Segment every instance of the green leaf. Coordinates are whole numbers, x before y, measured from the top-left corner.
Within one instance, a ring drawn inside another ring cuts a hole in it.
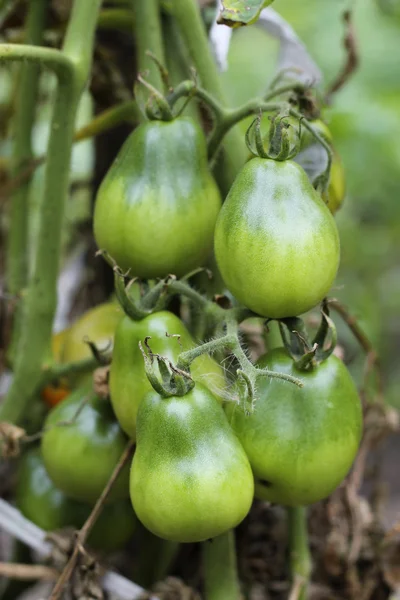
[[[234,28],[254,23],[258,18],[262,9],[271,4],[273,0],[223,0],[222,4],[222,8],[217,21],[220,24],[224,24],[232,28]]]

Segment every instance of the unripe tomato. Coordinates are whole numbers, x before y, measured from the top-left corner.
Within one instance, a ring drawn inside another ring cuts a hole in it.
[[[137,423],[137,445],[131,468],[130,490],[133,506],[140,521],[154,534],[169,540],[183,542],[197,542],[216,536],[234,527],[244,519],[251,506],[254,490],[252,472],[247,458],[241,445],[229,426],[222,407],[204,386],[197,384],[193,390],[181,397],[162,398],[154,391],[148,393],[140,404]]]
[[[126,446],[127,440],[114,416],[111,406],[107,401],[96,396],[89,400],[78,413],[82,401],[90,392],[89,387],[77,390],[51,410],[45,422],[45,432],[42,438],[41,450],[45,467],[54,484],[67,495],[77,500],[94,504],[106,485]],[[110,494],[109,500],[124,498],[128,496],[128,467],[121,473]]]
[[[89,345],[83,340],[86,338],[95,343],[99,350],[111,350],[116,327],[124,314],[121,308],[116,302],[111,302],[99,305],[87,311],[72,324],[67,330],[61,343],[60,362],[65,363],[82,360],[91,356],[91,351]]]
[[[18,480],[16,491],[16,505],[28,519],[46,531],[52,531],[68,527],[81,528],[89,516],[93,506],[79,502],[68,497],[60,490],[54,484],[47,474],[39,449],[35,448],[29,451],[22,456],[19,467]],[[128,499],[115,502],[104,507],[89,536],[88,543],[93,548],[107,552],[112,552],[124,546],[132,535],[135,528],[136,520],[131,504]]]
[[[163,277],[171,273],[180,276],[204,264],[211,251],[215,222],[222,203],[217,186],[208,168],[205,137],[199,126],[189,118],[183,117],[169,122],[150,122],[140,125],[128,138],[100,187],[96,201],[94,217],[94,233],[99,248],[107,250],[122,269],[129,269],[132,275],[148,279]]]
[[[283,348],[276,348],[260,359],[257,366],[292,375],[300,379],[304,384],[303,389],[278,379],[260,378],[258,382],[259,397],[253,413],[248,417],[240,406],[230,403],[226,407],[229,422],[243,445],[252,467],[255,479],[255,494],[258,498],[290,506],[310,504],[328,496],[340,483],[349,471],[356,455],[362,434],[362,412],[357,390],[345,366],[337,357],[332,355],[318,366],[308,371],[301,371],[297,369],[293,360]]]
[[[115,413],[122,428],[131,438],[135,439],[136,433],[136,418],[138,407],[144,395],[152,389],[145,372],[144,361],[139,346],[139,342],[143,342],[146,337],[150,336],[149,344],[153,352],[161,355],[175,362],[181,352],[193,348],[195,344],[190,334],[180,319],[172,313],[167,311],[161,311],[152,314],[139,321],[133,321],[127,315],[122,319],[117,328],[109,380],[111,400]],[[200,381],[217,395],[223,390],[225,383],[223,371],[219,364],[207,354],[203,354],[193,361],[191,368],[191,373],[195,381]],[[167,337],[167,333],[171,336],[177,337]]]
[[[300,315],[318,304],[328,292],[335,278],[339,263],[339,239],[335,221],[324,203],[309,181],[303,169],[292,161],[279,162],[267,159],[255,158],[246,164],[237,177],[220,212],[215,231],[215,253],[218,266],[228,289],[242,303],[258,314],[266,317],[281,318]]]

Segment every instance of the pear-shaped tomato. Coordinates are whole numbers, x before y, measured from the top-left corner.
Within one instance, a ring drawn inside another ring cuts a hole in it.
[[[194,342],[185,326],[179,318],[169,311],[162,311],[150,315],[139,321],[133,321],[127,315],[122,319],[117,328],[109,379],[111,400],[115,413],[122,428],[128,435],[134,439],[136,434],[136,417],[139,404],[146,393],[152,389],[145,372],[143,357],[139,347],[139,342],[150,336],[149,344],[153,352],[162,355],[175,363],[180,353],[195,346]],[[225,383],[223,371],[219,364],[208,355],[204,354],[197,358],[191,365],[191,373],[195,381],[199,381],[209,388],[215,395],[221,394]]]
[[[208,169],[205,137],[199,126],[189,118],[184,117],[168,122],[150,122],[140,125],[128,138],[100,187],[96,201],[94,217],[94,233],[99,248],[107,250],[122,269],[129,269],[132,275],[148,279],[165,276],[171,273],[180,276],[204,264],[211,250],[215,223],[221,204],[218,188]]]
[[[85,343],[85,338],[95,343],[99,350],[111,350],[116,327],[124,314],[121,308],[116,302],[109,302],[97,306],[89,310],[79,317],[65,333],[59,354],[60,362],[65,363],[81,360],[91,357],[91,350],[87,343]]]
[[[54,484],[70,497],[84,502],[95,503],[107,483],[127,444],[127,440],[115,418],[110,404],[105,400],[93,395],[89,388],[83,388],[76,391],[51,410],[45,422],[45,432],[42,438],[42,455],[46,469]],[[125,468],[120,475],[110,494],[110,500],[128,497],[128,487],[129,469]],[[86,396],[89,400],[81,407],[82,401]]]
[[[216,536],[240,523],[249,511],[252,502],[254,490],[253,477],[247,457],[237,438],[231,429],[221,406],[207,389],[199,383],[194,389],[182,397],[161,398],[154,390],[146,395],[139,407],[137,425],[137,445],[131,469],[130,489],[133,506],[140,521],[153,533],[165,539],[182,542],[197,542]]]
[[[255,158],[246,164],[237,177],[220,212],[215,233],[215,253],[219,269],[230,292],[242,303],[260,315],[273,318],[296,316],[312,308],[320,302],[330,289],[337,272],[340,254],[338,233],[334,219],[321,198],[311,185],[303,169],[292,161],[279,162],[267,159]]]
[[[240,440],[249,458],[254,473],[256,497],[289,506],[310,504],[328,496],[339,484],[349,471],[357,452],[362,432],[362,412],[357,390],[344,364],[336,356],[331,356],[316,367],[308,371],[298,371],[292,359],[283,348],[276,348],[260,359],[258,363],[260,367],[289,374],[302,380],[305,387],[301,388],[278,379],[259,378],[258,386],[259,398],[253,413],[248,417],[237,404],[228,404],[226,409],[230,423]]]
[[[62,491],[57,488],[47,474],[39,449],[35,448],[29,451],[21,458],[18,475],[18,482],[16,490],[16,504],[23,514],[34,523],[46,531],[52,531],[68,527],[81,528],[92,511],[92,506],[69,498]],[[129,500],[125,499],[109,504],[104,507],[89,536],[88,542],[94,549],[111,552],[123,547],[132,535],[135,528],[136,519]]]

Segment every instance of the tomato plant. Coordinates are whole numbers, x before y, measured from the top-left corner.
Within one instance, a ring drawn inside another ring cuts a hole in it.
[[[56,487],[48,475],[38,448],[34,448],[25,453],[21,459],[18,472],[18,480],[16,492],[16,504],[23,514],[34,523],[46,531],[53,531],[69,527],[80,529],[90,514],[93,506],[71,499]],[[129,500],[119,500],[106,506],[100,516],[89,536],[88,542],[95,549],[107,552],[112,552],[123,547],[132,535],[135,528],[136,519]]]
[[[281,318],[302,314],[317,305],[328,292],[335,278],[339,262],[339,240],[336,226],[330,212],[309,181],[303,169],[291,161],[279,162],[261,158],[255,158],[244,166],[235,181],[219,215],[215,233],[215,253],[219,269],[228,288],[237,299],[258,314],[273,318]]]
[[[331,356],[317,366],[304,371],[297,368],[294,362],[285,349],[277,348],[259,359],[258,366],[299,376],[304,384],[303,389],[278,380],[261,379],[259,383],[259,399],[254,412],[250,415],[245,414],[242,407],[229,402],[226,409],[230,423],[240,440],[249,458],[255,476],[255,492],[257,497],[273,502],[291,506],[310,504],[328,496],[346,476],[357,453],[362,431],[362,412],[357,390],[345,366],[337,357]]]
[[[130,269],[132,274],[146,279],[165,276],[171,273],[180,276],[199,266],[203,266],[211,250],[215,223],[221,203],[218,189],[208,169],[204,135],[196,123],[188,118],[179,118],[170,122],[150,122],[142,125],[133,132],[126,142],[104,180],[97,196],[94,219],[94,232],[99,248],[107,250],[122,269]]]
[[[132,465],[130,486],[132,502],[137,516],[148,529],[162,538],[184,542],[202,541],[218,535],[240,523],[248,512],[253,498],[253,478],[248,460],[240,444],[230,428],[221,406],[209,391],[200,384],[196,384],[195,389],[184,396],[163,398],[153,391],[146,395],[139,406],[137,424],[137,447]]]
[[[42,439],[41,449],[44,463],[47,471],[54,484],[68,496],[84,502],[94,503],[102,492],[126,445],[126,439],[119,426],[107,401],[93,395],[87,387],[75,391],[66,399],[51,410],[45,422],[45,432]],[[128,467],[119,477],[111,495],[111,499],[125,498],[128,494]],[[86,397],[86,402],[82,404]]]

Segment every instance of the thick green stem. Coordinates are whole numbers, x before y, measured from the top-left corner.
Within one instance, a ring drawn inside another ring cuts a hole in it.
[[[188,56],[175,21],[171,16],[164,15],[162,20],[163,34],[166,62],[168,73],[169,86],[174,88],[190,76]],[[180,109],[185,116],[188,116],[197,122],[200,122],[200,116],[197,103],[187,99],[181,106]]]
[[[306,507],[287,507],[289,538],[290,562],[292,581],[292,593],[289,599],[307,600],[307,589],[312,567],[311,556],[308,541]]]
[[[81,94],[89,74],[92,54],[95,28],[102,0],[75,0],[62,52],[50,51],[58,79],[58,83],[54,106],[47,156],[44,191],[33,271],[24,299],[21,323],[21,334],[15,364],[14,378],[7,396],[0,408],[0,420],[10,421],[16,423],[21,419],[31,398],[39,386],[43,376],[42,371],[49,350],[53,320],[57,301],[56,287],[61,253],[61,234],[63,222],[65,201],[68,189],[69,169],[76,113]],[[35,49],[36,59],[40,61],[45,49]],[[16,52],[18,58],[25,58],[23,52]],[[60,72],[58,65],[64,65]],[[31,59],[33,53],[27,52]],[[14,52],[19,47],[12,47]]]
[[[202,552],[205,586],[205,596],[206,600],[240,600],[240,588],[237,570],[234,531],[231,530],[202,544]]]
[[[39,65],[34,63],[24,63],[21,67],[18,92],[14,120],[14,140],[12,160],[11,176],[16,177],[20,171],[33,156],[32,145],[32,131],[35,117],[40,69]],[[7,283],[9,292],[13,295],[18,295],[27,282],[28,268],[28,200],[30,184],[29,179],[19,186],[14,192],[11,198],[10,221],[10,227],[8,235],[7,262]],[[27,19],[25,39],[27,44],[38,45],[42,42],[45,19],[47,0],[34,0],[30,3]]]
[[[142,74],[146,71],[145,79],[161,92],[163,89],[163,84],[160,72],[156,64],[147,53],[149,51],[157,58],[160,63],[164,64],[164,53],[162,39],[159,0],[132,0],[132,7],[134,19],[134,32],[136,47],[137,67],[137,71]]]
[[[59,79],[68,80],[73,76],[73,65],[68,56],[57,50],[35,46],[27,44],[0,44],[0,64],[10,62],[19,62],[39,64],[43,67],[47,68],[53,71]]]
[[[124,8],[112,8],[110,9],[105,9],[100,12],[97,26],[100,29],[116,29],[124,31],[131,32],[134,23],[132,11]]]
[[[180,0],[174,2],[171,11],[178,23],[181,34],[200,79],[202,86],[224,104],[224,96],[221,83],[216,66],[211,53],[205,28],[203,24],[197,0]],[[239,129],[234,129],[227,136],[223,146],[223,152],[215,169],[215,175],[223,193],[227,193],[234,179],[246,160],[246,150],[243,138]]]

